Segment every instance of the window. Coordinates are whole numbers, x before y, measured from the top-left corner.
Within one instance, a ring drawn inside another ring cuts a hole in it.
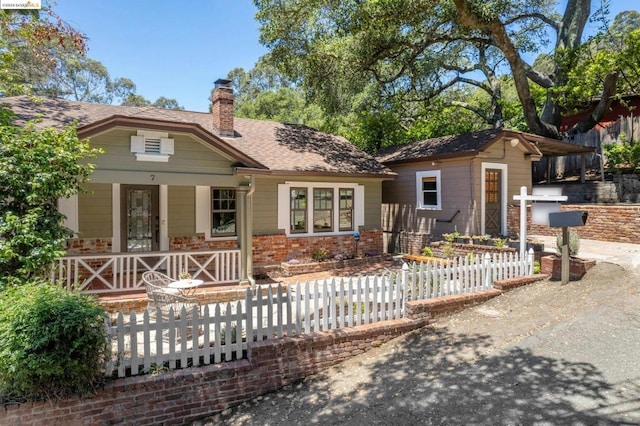
[[[439,210],[442,208],[441,203],[441,175],[439,170],[435,171],[416,172],[417,205],[417,209],[424,209]]]
[[[233,189],[221,189],[212,188],[211,198],[212,202],[212,223],[211,236],[227,236],[236,235],[236,191]]]
[[[314,232],[328,232],[333,230],[332,220],[333,204],[333,189],[329,188],[315,188],[313,191],[314,195],[313,216],[313,222]]]
[[[307,188],[291,188],[290,195],[290,209],[291,213],[290,230],[293,233],[303,233],[307,232]]]
[[[339,231],[349,231],[353,230],[353,220],[354,198],[354,189],[345,189],[341,188],[339,191]]]
[[[360,184],[345,182],[313,182],[293,181],[278,184],[277,209],[277,222],[278,228],[284,231],[286,235],[299,237],[317,235],[346,235],[365,225],[365,186]]]

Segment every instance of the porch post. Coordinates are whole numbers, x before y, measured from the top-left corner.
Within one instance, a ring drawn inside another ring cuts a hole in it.
[[[252,231],[250,228],[248,219],[249,215],[247,209],[247,194],[250,188],[246,186],[239,186],[236,190],[238,195],[237,199],[238,205],[237,214],[238,212],[237,225],[238,225],[239,237],[238,241],[240,246],[240,283],[243,284],[250,282],[251,254],[251,237]]]

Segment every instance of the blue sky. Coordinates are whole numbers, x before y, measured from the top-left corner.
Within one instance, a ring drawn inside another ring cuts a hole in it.
[[[137,84],[137,93],[152,101],[161,96],[174,98],[188,110],[208,111],[210,89],[216,79],[226,77],[227,73],[238,66],[248,71],[267,50],[259,44],[258,24],[254,18],[257,11],[251,0],[205,0],[197,2],[186,1],[112,0],[59,0],[54,9],[66,21],[89,37],[89,56],[102,62],[107,68],[112,77],[128,77]],[[611,17],[622,10],[639,9],[640,2],[625,0],[611,0]],[[593,9],[600,5],[600,0],[593,0]],[[560,4],[564,7],[566,0],[560,0]]]

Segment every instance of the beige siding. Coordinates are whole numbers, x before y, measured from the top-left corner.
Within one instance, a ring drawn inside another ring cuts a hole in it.
[[[130,137],[135,134],[136,130],[115,129],[107,133],[90,138],[90,143],[92,147],[103,149],[104,153],[91,160],[98,170],[151,171],[159,173],[168,172],[223,174],[231,175],[233,161],[226,158],[203,143],[189,135],[179,134],[168,134],[174,141],[174,155],[169,156],[169,162],[159,162],[137,161],[135,154],[130,152]]]
[[[192,236],[196,235],[195,230],[195,187],[181,186],[168,186],[168,236],[173,237]]]
[[[82,238],[112,238],[112,186],[109,184],[99,184],[91,183],[85,186],[89,193],[82,193],[78,195],[78,206],[79,236]]]

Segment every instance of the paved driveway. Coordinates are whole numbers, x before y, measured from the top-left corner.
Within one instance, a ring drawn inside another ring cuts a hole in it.
[[[558,282],[544,281],[512,291],[482,305],[442,319],[433,325],[406,335],[301,382],[232,409],[201,424],[260,425],[346,424],[401,425],[640,425],[640,292],[636,272],[608,262],[600,262],[580,281],[563,286]]]

